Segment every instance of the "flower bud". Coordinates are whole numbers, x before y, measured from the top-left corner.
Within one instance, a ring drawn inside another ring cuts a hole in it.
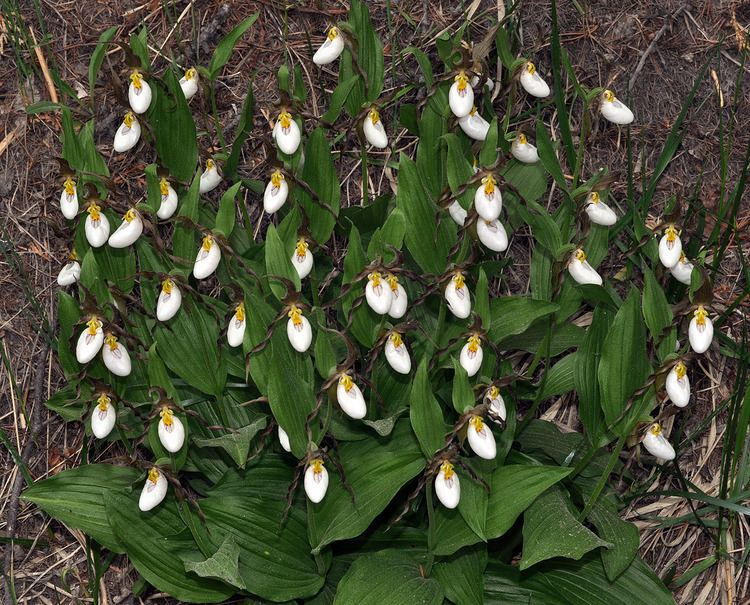
[[[287,453],[291,453],[291,446],[289,437],[285,430],[279,425],[277,430],[278,438],[279,442],[281,446]]]

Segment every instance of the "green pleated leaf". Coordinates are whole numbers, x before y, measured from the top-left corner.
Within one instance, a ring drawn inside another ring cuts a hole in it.
[[[93,100],[95,87],[97,76],[110,42],[119,29],[118,26],[112,26],[103,32],[100,36],[96,47],[92,53],[89,63],[88,73],[89,87],[89,97]]]
[[[235,540],[231,534],[227,534],[219,549],[210,557],[203,561],[185,561],[184,564],[186,571],[192,572],[201,577],[218,579],[232,586],[245,590],[244,582],[239,573],[239,561],[240,549]]]
[[[345,80],[341,81],[336,87],[331,95],[326,113],[321,117],[321,121],[327,122],[332,124],[338,119],[351,91],[359,79],[357,75],[353,75]]]
[[[452,401],[454,409],[460,414],[464,414],[469,409],[474,407],[476,403],[473,389],[472,389],[467,372],[460,364],[456,358],[452,360],[454,371],[454,376],[452,388]]]
[[[599,500],[590,512],[588,518],[595,527],[601,538],[611,543],[611,548],[601,549],[602,562],[608,579],[613,582],[632,564],[640,545],[639,529],[632,523],[622,520],[615,510],[610,510],[604,501]]]
[[[528,329],[532,324],[540,319],[556,312],[559,307],[554,303],[521,296],[495,297],[491,302],[491,310],[492,322],[489,332],[489,336],[492,341],[499,344],[513,336],[520,334]]]
[[[573,372],[574,386],[579,398],[579,415],[591,441],[595,443],[604,430],[604,418],[600,403],[600,393],[598,377],[598,369],[602,348],[613,317],[611,313],[603,307],[597,306],[594,311],[591,324],[588,328],[583,342],[575,354],[574,368]]]
[[[73,297],[62,290],[58,291],[58,315],[59,331],[57,343],[57,352],[65,377],[69,378],[79,373],[80,367],[75,354],[75,342],[72,337],[78,327],[79,332],[75,334],[75,339],[86,326],[78,325],[81,314],[79,303]]]
[[[340,197],[341,189],[329,144],[326,137],[326,131],[322,128],[317,128],[310,134],[305,149],[305,162],[302,174],[302,178],[316,194],[317,201],[302,187],[295,187],[294,194],[309,220],[309,227],[313,240],[320,244],[326,243],[330,237],[336,222],[340,207]]]
[[[571,353],[560,359],[551,367],[546,376],[540,399],[543,400],[555,396],[559,396],[567,393],[573,390],[574,386],[574,374],[577,355],[575,353]]]
[[[557,157],[546,126],[542,120],[537,120],[536,127],[536,143],[541,163],[557,184],[563,191],[567,191],[568,185]]]
[[[231,234],[234,228],[236,219],[236,203],[235,201],[236,195],[242,183],[238,182],[227,190],[222,196],[216,217],[215,226],[215,231],[223,236],[228,238]]]
[[[398,550],[386,550],[359,556],[339,583],[337,593],[334,601],[334,605],[382,605],[386,603],[390,605],[442,605],[444,596],[442,587],[437,580],[423,577],[419,563],[408,555]]]
[[[225,451],[232,459],[239,468],[244,468],[248,458],[250,448],[252,441],[259,431],[266,427],[267,421],[265,417],[260,417],[250,425],[244,426],[236,429],[223,435],[209,438],[202,438],[194,437],[192,442],[201,447],[208,447],[219,448]]]
[[[410,418],[412,427],[426,458],[431,459],[435,452],[443,446],[445,441],[445,423],[440,405],[434,396],[431,382],[428,373],[428,361],[425,357],[419,364],[412,386],[410,401]]]
[[[497,117],[493,117],[485,140],[483,143],[479,156],[479,164],[484,167],[493,165],[497,160],[498,136],[499,138],[498,122]]]
[[[255,13],[242,21],[228,34],[222,39],[216,47],[213,54],[208,69],[209,79],[214,81],[224,66],[229,60],[236,44],[245,32],[252,26],[259,16],[259,13]]]
[[[487,564],[487,549],[484,544],[465,548],[452,557],[443,561],[438,561],[433,567],[433,575],[442,585],[446,598],[457,605],[483,605],[484,581],[484,570]]]
[[[266,235],[265,248],[265,258],[266,268],[272,292],[280,301],[286,295],[287,289],[284,284],[272,278],[272,276],[276,276],[284,278],[292,282],[296,291],[300,291],[300,278],[291,261],[291,253],[288,252],[276,229],[273,225],[269,225]]]
[[[229,156],[224,166],[224,174],[227,179],[232,180],[236,179],[237,175],[237,168],[241,155],[242,148],[245,142],[252,131],[254,123],[253,117],[255,106],[255,101],[253,91],[253,81],[250,80],[240,116],[240,120],[237,126],[236,131]]]
[[[456,509],[449,510],[436,502],[436,508],[434,512],[435,541],[434,554],[441,556],[451,556],[462,548],[482,542],[484,538],[480,536],[468,525],[460,511]],[[463,491],[471,479],[465,472],[458,471]]]
[[[487,276],[483,268],[480,268],[476,289],[474,311],[482,320],[482,325],[486,330],[491,326],[492,321],[489,292],[489,288]]]
[[[105,464],[90,464],[63,471],[47,479],[37,482],[25,490],[22,496],[23,500],[34,503],[52,517],[72,528],[79,529],[113,552],[122,553],[126,548],[117,538],[109,523],[106,515],[104,498],[107,493],[118,493],[129,488],[140,474],[135,468]]]
[[[197,222],[199,214],[199,197],[200,171],[196,171],[191,184],[180,201],[176,224],[173,237],[173,254],[183,262],[183,272],[186,276],[192,268],[198,251],[198,233],[191,223]],[[187,221],[181,221],[179,217],[184,217]]]
[[[653,340],[658,343],[665,328],[672,324],[673,314],[664,292],[650,269],[644,269],[644,284],[642,306],[644,319]]]

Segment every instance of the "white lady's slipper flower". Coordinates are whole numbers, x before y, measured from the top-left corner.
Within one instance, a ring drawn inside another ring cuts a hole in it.
[[[459,125],[465,134],[471,138],[478,141],[483,141],[486,139],[490,126],[490,125],[477,110],[476,106],[472,106],[470,112],[465,116],[459,118],[458,121]]]
[[[114,248],[124,248],[130,246],[139,238],[143,231],[143,222],[141,217],[135,208],[131,208],[125,213],[121,224],[109,238],[109,245]]]
[[[92,413],[90,422],[92,433],[96,439],[104,439],[110,434],[114,427],[116,422],[116,411],[111,402],[111,398],[106,394],[102,393],[97,400],[97,404]]]
[[[665,461],[672,461],[675,457],[675,452],[672,446],[664,436],[661,427],[658,423],[653,423],[646,433],[642,442],[647,451],[655,457]]]
[[[77,282],[80,277],[81,267],[74,252],[70,257],[69,262],[64,265],[60,271],[57,278],[57,282],[59,286],[64,287]]]
[[[694,267],[693,263],[689,261],[682,251],[679,261],[674,266],[670,268],[670,272],[674,278],[686,285],[691,285],[692,273]]]
[[[374,271],[368,275],[368,281],[365,290],[365,295],[367,303],[374,312],[382,316],[389,312],[392,301],[392,290],[383,278],[380,272]]]
[[[436,477],[434,486],[437,497],[443,506],[449,509],[455,509],[458,505],[460,498],[460,483],[457,475],[454,470],[454,466],[449,461],[444,460]]]
[[[670,269],[678,263],[682,254],[682,245],[678,230],[673,224],[669,224],[666,228],[662,237],[659,243],[659,257],[661,262],[665,268]]]
[[[364,418],[367,412],[366,404],[362,393],[358,386],[354,383],[351,377],[347,372],[340,376],[336,392],[337,401],[343,412],[352,418],[356,420]]]
[[[714,331],[712,321],[708,315],[708,313],[703,305],[699,305],[695,312],[693,317],[690,322],[688,332],[689,340],[691,347],[695,353],[702,354],[710,347],[713,337]]]
[[[488,416],[496,423],[501,424],[505,422],[507,414],[506,406],[503,398],[499,391],[499,388],[493,385],[487,391],[484,398],[484,402],[489,405],[488,412]]]
[[[289,319],[287,323],[287,335],[290,343],[295,350],[301,353],[306,352],[310,346],[312,341],[312,333],[311,326],[307,318],[303,316],[300,308],[292,304],[288,313]]]
[[[96,248],[100,247],[106,243],[110,232],[110,225],[108,220],[101,210],[101,208],[97,203],[92,201],[87,209],[88,216],[86,218],[84,227],[86,238],[90,245]]]
[[[230,347],[237,347],[241,345],[243,341],[246,327],[246,320],[244,302],[237,305],[235,312],[230,321],[227,331],[227,340]]]
[[[156,316],[159,321],[165,322],[175,316],[181,306],[182,299],[182,295],[179,288],[172,279],[168,278],[163,280],[161,290],[157,302]]]
[[[385,278],[390,287],[392,295],[392,299],[388,313],[389,317],[396,319],[400,319],[406,314],[408,303],[408,296],[405,290],[398,280],[397,276],[390,274]]]
[[[603,281],[598,272],[587,262],[585,252],[580,248],[573,253],[568,264],[568,270],[572,278],[579,284],[583,285],[587,284],[602,285]]]
[[[289,437],[285,430],[279,425],[277,432],[279,442],[281,446],[287,453],[291,453],[291,446]]]
[[[131,373],[132,367],[130,357],[126,348],[118,341],[117,337],[110,333],[105,337],[102,349],[102,360],[109,371],[118,376],[123,377],[127,376]]]
[[[463,226],[468,215],[468,213],[460,204],[456,199],[448,207],[448,211],[451,217],[458,226]]]
[[[290,112],[283,110],[279,115],[278,119],[272,131],[272,135],[275,140],[280,151],[288,155],[293,155],[299,147],[301,140],[301,133],[299,127],[292,117]]]
[[[132,149],[139,141],[141,134],[141,127],[139,122],[132,112],[127,112],[124,117],[122,123],[116,132],[114,137],[113,148],[115,152],[122,153]]]
[[[130,83],[128,91],[128,100],[132,111],[138,114],[142,114],[146,112],[151,104],[152,96],[152,92],[149,85],[138,70],[134,70],[130,76]]]
[[[470,84],[473,89],[479,84],[480,78],[477,74],[471,77]],[[490,91],[494,89],[494,82],[491,78],[487,78],[485,83],[485,87],[490,90]]]
[[[165,406],[160,411],[160,420],[158,424],[158,437],[163,447],[170,453],[176,453],[182,448],[185,441],[185,430],[182,422],[173,412],[169,407]]]
[[[285,178],[281,171],[277,169],[273,172],[270,180],[265,189],[263,202],[264,204],[264,211],[269,214],[273,214],[281,208],[285,203],[288,196],[289,188]]]
[[[584,205],[584,209],[592,223],[603,226],[613,226],[617,221],[617,215],[606,203],[602,201],[598,192],[592,190],[588,195]]]
[[[166,178],[162,178],[160,181],[160,186],[161,200],[159,208],[157,212],[157,217],[163,220],[169,219],[173,215],[177,208],[178,201],[178,197],[176,192]]]
[[[188,101],[196,94],[198,90],[199,78],[197,70],[194,68],[190,68],[185,71],[184,76],[179,81],[180,86],[185,97]]]
[[[77,187],[75,182],[69,175],[64,182],[60,198],[60,208],[63,215],[66,219],[71,220],[77,215],[79,208],[79,204],[77,192]]]
[[[497,219],[490,221],[480,218],[477,222],[477,234],[478,238],[482,244],[491,250],[497,252],[504,252],[508,247],[508,235],[502,223]]]
[[[314,261],[312,253],[309,250],[309,245],[304,237],[300,237],[296,244],[295,251],[291,258],[292,264],[297,272],[300,279],[306,278],[310,273],[313,267]]]
[[[411,371],[411,359],[408,351],[400,333],[393,331],[388,337],[385,344],[384,351],[386,359],[391,368],[398,373],[406,375]]]
[[[538,163],[539,159],[537,148],[533,144],[529,143],[525,133],[518,133],[511,145],[511,153],[515,159],[523,163],[530,164]]]
[[[471,312],[471,297],[470,292],[465,283],[465,279],[464,275],[460,270],[454,273],[445,289],[444,296],[449,309],[457,319],[464,319],[468,318]]]
[[[315,458],[310,463],[305,471],[304,482],[304,486],[306,494],[310,501],[316,504],[322,501],[327,491],[329,482],[328,473],[324,466],[324,461],[320,458]]]
[[[471,416],[469,420],[469,425],[467,433],[467,439],[470,447],[479,457],[489,460],[495,459],[496,455],[496,443],[493,434],[481,416]]]
[[[634,116],[632,112],[626,105],[619,101],[611,90],[605,90],[602,94],[600,108],[601,113],[605,119],[617,125],[625,125],[629,124],[634,120]]]
[[[328,32],[324,42],[315,53],[313,57],[313,61],[316,65],[321,66],[329,64],[336,60],[342,54],[345,45],[343,37],[340,31],[335,27],[331,27]]]
[[[459,360],[460,364],[466,371],[469,377],[473,377],[479,370],[482,364],[483,358],[483,350],[481,344],[481,338],[476,334],[472,334],[463,347],[460,353]]]
[[[200,177],[199,190],[200,194],[208,193],[217,187],[222,180],[222,177],[218,170],[217,166],[213,159],[206,159],[206,168]]]
[[[216,269],[221,259],[221,251],[219,246],[211,235],[207,235],[203,238],[202,243],[197,255],[193,270],[193,274],[196,279],[204,279],[210,276]]]
[[[474,198],[474,205],[478,215],[486,221],[492,221],[498,218],[502,210],[502,196],[500,191],[496,184],[497,182],[493,175],[489,174],[481,179],[481,185],[477,189]]]
[[[665,389],[671,402],[678,407],[683,408],[689,403],[691,392],[689,379],[687,375],[687,367],[681,360],[674,365],[667,375],[665,383]]]
[[[372,107],[363,121],[363,131],[365,138],[369,144],[376,148],[382,149],[387,147],[388,143],[388,139],[379,113],[375,107]]]
[[[457,118],[462,118],[469,115],[474,105],[474,93],[469,81],[469,79],[465,71],[461,70],[458,75],[455,76],[454,81],[450,88],[448,97],[449,99],[449,105],[452,112]]]
[[[540,76],[535,66],[531,61],[527,61],[521,68],[520,77],[520,82],[525,91],[531,95],[538,98],[544,98],[550,96],[550,89],[547,83]]]
[[[142,490],[139,500],[139,509],[143,512],[148,512],[160,504],[166,496],[168,486],[168,482],[163,474],[156,467],[152,467],[149,471],[147,480]]]
[[[76,359],[81,364],[85,364],[89,362],[98,354],[102,347],[104,342],[103,323],[98,317],[92,316],[87,323],[87,327],[80,335],[77,342],[76,351]]]

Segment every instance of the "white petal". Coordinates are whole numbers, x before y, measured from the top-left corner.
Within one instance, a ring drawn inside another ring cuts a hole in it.
[[[106,411],[100,410],[99,405],[95,405],[95,406],[90,419],[92,434],[98,439],[104,439],[110,434],[114,427],[116,422],[116,412],[114,406],[108,403]]]
[[[680,282],[686,285],[690,285],[691,281],[692,273],[694,266],[687,258],[679,260],[673,267],[670,268],[671,275]]]
[[[618,125],[627,125],[634,121],[634,115],[630,109],[616,98],[610,102],[603,98],[600,107],[602,115],[609,121]]]
[[[496,219],[488,222],[481,218],[477,222],[477,236],[481,243],[491,250],[498,252],[504,252],[508,247],[508,236],[504,227],[500,221]]]
[[[79,262],[74,260],[67,263],[61,270],[58,275],[57,280],[58,285],[64,287],[77,282],[80,276],[81,268]]]
[[[304,481],[304,487],[308,498],[314,503],[319,503],[324,497],[328,488],[329,480],[328,473],[325,467],[321,467],[319,473],[315,473],[312,466],[308,466],[305,472]]]
[[[79,209],[79,204],[76,187],[75,186],[73,195],[68,195],[64,188],[60,198],[60,206],[62,214],[66,219],[71,220],[75,217]]]
[[[285,178],[280,183],[279,187],[275,187],[271,181],[268,183],[264,192],[264,211],[269,214],[273,214],[283,206],[287,199],[289,189]]]
[[[550,96],[550,89],[548,85],[541,77],[537,70],[532,74],[529,73],[525,66],[524,66],[521,73],[520,82],[525,91],[531,95],[538,98],[544,98]]]
[[[448,208],[449,213],[451,217],[459,226],[463,226],[466,219],[469,213],[462,207],[458,201],[453,201]]]
[[[162,418],[158,422],[158,437],[163,447],[170,453],[177,453],[182,447],[185,440],[185,431],[183,423],[176,415],[172,415],[172,422],[171,426],[167,426]]]
[[[128,352],[122,344],[118,342],[115,349],[113,351],[108,344],[102,347],[102,360],[109,371],[118,376],[123,377],[128,376],[132,370],[132,364]]]
[[[400,319],[406,314],[408,303],[408,296],[405,290],[401,284],[397,284],[397,288],[394,292],[392,288],[392,299],[388,314],[392,319]]]
[[[507,415],[506,405],[502,396],[498,394],[498,396],[491,399],[488,396],[484,401],[489,404],[488,416],[497,422],[505,422]]]
[[[98,327],[95,335],[89,334],[88,327],[80,334],[76,348],[76,355],[77,361],[81,364],[85,364],[91,361],[98,353],[101,349],[104,342],[104,336],[102,328]]]
[[[221,254],[220,247],[214,241],[207,252],[202,246],[199,249],[193,269],[193,274],[196,279],[204,279],[210,276],[216,269],[221,259]]]
[[[537,148],[533,145],[529,143],[522,144],[518,138],[515,138],[511,145],[511,152],[515,159],[523,163],[530,164],[538,163],[539,159]]]
[[[311,344],[312,340],[312,333],[311,326],[306,317],[302,316],[301,318],[301,324],[296,327],[292,318],[290,318],[287,323],[287,334],[290,343],[295,350],[301,353],[307,351]]]
[[[488,195],[485,192],[485,186],[481,184],[475,192],[474,201],[474,205],[479,216],[487,221],[493,221],[499,217],[502,209],[502,196],[498,187],[494,187],[492,193]]]
[[[315,64],[320,66],[329,64],[336,60],[340,56],[344,49],[345,44],[344,43],[343,36],[339,33],[332,41],[327,35],[324,42],[315,53],[313,57],[313,61]]]
[[[281,446],[286,452],[291,453],[291,446],[290,442],[289,437],[285,430],[279,425],[277,433],[279,442]]]
[[[459,125],[465,134],[471,138],[478,141],[483,141],[486,139],[490,126],[490,125],[477,111],[472,114],[471,113],[458,119]]]
[[[173,285],[170,293],[166,294],[162,289],[158,298],[156,314],[159,321],[165,322],[172,318],[177,313],[180,308],[182,300],[182,295],[180,289],[175,285]]]
[[[202,194],[210,192],[218,186],[222,180],[222,177],[219,173],[215,165],[210,168],[205,169],[200,178],[199,191]]]
[[[168,192],[166,196],[161,196],[161,203],[156,215],[163,220],[169,219],[173,215],[177,208],[178,201],[178,197],[171,185],[168,185]]]
[[[471,296],[468,287],[464,284],[461,288],[457,288],[454,280],[452,278],[446,287],[444,296],[449,309],[457,318],[462,319],[468,318],[471,312]]]
[[[147,479],[140,496],[139,503],[139,509],[144,512],[150,511],[161,503],[164,499],[167,493],[168,483],[163,474],[159,472],[156,484]]]
[[[700,354],[704,353],[710,347],[713,337],[714,330],[711,318],[705,317],[705,326],[699,326],[695,317],[690,320],[688,333],[690,345],[694,352]]]
[[[411,367],[411,361],[410,356],[405,344],[402,343],[398,348],[395,347],[389,337],[386,342],[384,349],[384,353],[387,361],[393,370],[404,375],[409,374]]]
[[[392,291],[386,280],[381,278],[380,283],[377,287],[373,286],[373,280],[368,280],[365,290],[366,301],[374,312],[380,315],[388,314],[392,300]]]
[[[227,332],[227,339],[230,347],[239,347],[243,342],[246,326],[246,320],[238,321],[235,314],[230,320]]]
[[[190,100],[198,91],[198,78],[197,74],[189,79],[187,79],[183,76],[180,80],[179,83],[186,100]]]
[[[382,120],[378,119],[377,123],[373,124],[369,115],[367,115],[364,120],[363,125],[363,132],[368,143],[376,148],[382,149],[387,147],[388,143],[388,138],[383,126]]]
[[[143,79],[141,79],[141,87],[139,91],[131,81],[129,86],[128,95],[129,104],[134,113],[138,114],[142,114],[146,112],[151,104],[152,96],[152,92],[148,83]]]
[[[116,132],[113,144],[114,151],[120,153],[130,150],[138,143],[141,135],[141,127],[137,119],[134,120],[131,127],[129,127],[123,122]]]
[[[601,201],[596,202],[588,201],[592,198],[590,193],[585,206],[585,210],[592,223],[604,226],[613,226],[617,221],[617,215],[608,205]]]
[[[568,265],[568,270],[572,278],[579,284],[585,285],[586,284],[602,285],[603,281],[601,277],[596,270],[595,271],[587,261],[581,261],[575,258],[573,258]]]
[[[310,274],[314,264],[313,254],[308,249],[304,256],[300,256],[295,252],[291,258],[292,263],[301,280],[305,278]]]
[[[679,379],[674,366],[668,374],[666,378],[665,387],[668,396],[671,402],[676,406],[681,408],[687,406],[690,400],[690,385],[688,376],[686,375]]]
[[[103,212],[98,216],[100,216],[99,220],[94,221],[89,214],[85,221],[85,232],[86,238],[90,245],[96,248],[100,247],[106,243],[110,232],[110,225],[108,220]]]
[[[483,424],[480,433],[476,429],[470,422],[467,433],[467,439],[470,447],[478,456],[484,459],[491,460],[496,457],[496,443],[493,435],[487,424]]]
[[[446,480],[442,470],[437,475],[435,481],[435,492],[440,502],[448,509],[453,509],[457,507],[460,499],[460,483],[457,474],[454,473],[450,480]]]
[[[649,453],[657,458],[667,461],[672,461],[675,457],[675,452],[672,446],[666,439],[663,434],[656,436],[649,430],[644,438],[643,443],[644,446]]]
[[[459,82],[454,82],[450,88],[449,93],[449,105],[452,112],[458,119],[468,115],[471,111],[474,105],[474,92],[470,85],[467,84],[463,91],[458,91]]]
[[[293,155],[299,147],[301,140],[301,133],[299,127],[296,122],[292,118],[289,128],[286,129],[282,128],[279,121],[274,128],[273,133],[276,142],[280,151],[288,155]]]
[[[473,377],[479,370],[482,364],[483,358],[483,350],[480,345],[475,352],[469,351],[469,343],[466,343],[461,350],[459,358],[460,365],[465,369],[469,377]]]
[[[674,241],[670,242],[667,235],[663,235],[659,243],[659,258],[664,267],[670,269],[676,265],[679,261],[682,253],[682,244],[679,236],[676,236]]]
[[[123,220],[119,227],[109,238],[109,245],[114,248],[124,248],[130,246],[139,238],[143,231],[143,221],[138,213],[131,221]]]
[[[343,384],[339,382],[336,393],[338,403],[344,413],[354,419],[360,419],[364,418],[367,412],[366,404],[362,392],[356,384],[353,384],[348,392]]]

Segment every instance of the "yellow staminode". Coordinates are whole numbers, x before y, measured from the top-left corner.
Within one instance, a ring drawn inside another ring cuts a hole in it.
[[[705,326],[708,313],[703,305],[699,305],[697,309],[695,310],[694,315],[695,316],[697,325],[701,326]]]
[[[455,473],[454,470],[454,466],[449,460],[444,460],[440,467],[440,471],[444,476],[445,480],[449,480],[452,479]]]
[[[288,129],[291,124],[292,118],[291,114],[287,111],[282,111],[279,116],[279,121],[281,125],[282,129]]]
[[[115,351],[117,349],[118,345],[118,340],[117,338],[114,334],[110,333],[105,337],[105,342],[109,347],[111,351]]]
[[[536,72],[536,68],[533,62],[529,61],[526,64],[526,69],[529,74],[532,75]]]
[[[241,303],[237,305],[235,313],[235,317],[238,322],[243,322],[245,319],[245,310],[244,303]]]
[[[271,182],[274,188],[280,188],[281,182],[285,179],[283,175],[279,169],[276,169],[271,176]]]
[[[160,191],[162,196],[164,197],[168,196],[169,192],[169,184],[166,178],[161,178],[160,183]]]
[[[472,416],[469,421],[471,425],[477,433],[481,433],[485,425],[482,416]]]
[[[102,326],[102,322],[98,318],[94,316],[87,322],[88,330],[89,335],[95,335]]]
[[[684,252],[685,251],[681,252],[679,262],[681,263],[685,263],[687,262],[687,258]]]
[[[465,283],[465,277],[463,273],[459,271],[457,271],[454,275],[452,279],[455,285],[455,289],[460,289],[464,287]]]
[[[463,91],[467,88],[469,81],[468,77],[465,71],[461,70],[458,75],[453,79],[457,82],[458,86],[457,87],[459,91]]]
[[[129,223],[133,221],[136,218],[137,214],[136,210],[134,208],[130,208],[123,216],[123,220]]]
[[[64,183],[64,187],[65,191],[68,196],[73,196],[75,193],[75,181],[73,181],[71,177],[67,177],[67,178]]]
[[[107,394],[103,393],[97,398],[98,409],[103,412],[106,412],[111,402],[110,398]]]
[[[395,331],[391,333],[390,338],[391,342],[394,347],[394,348],[398,348],[403,344],[403,340],[401,334]]]
[[[519,133],[517,138],[520,145],[525,145],[527,144],[527,139],[524,133]]]
[[[614,92],[608,89],[603,92],[604,99],[608,102],[611,103],[615,101],[615,97]]]
[[[127,128],[132,128],[133,125],[136,119],[133,113],[132,112],[127,112],[124,117],[123,121]]]
[[[398,290],[398,283],[399,281],[397,276],[391,273],[389,273],[386,278],[386,280],[391,288],[392,291],[395,292]]]
[[[78,260],[78,256],[76,251],[74,248],[69,255],[69,260],[74,261]]]
[[[155,485],[157,484],[160,474],[158,470],[156,467],[152,467],[149,471],[148,476],[148,480]]]
[[[498,387],[493,385],[494,386],[490,387],[489,393],[488,395],[491,400],[497,399],[498,398],[500,394],[499,389]]]
[[[214,160],[210,158],[206,160],[206,170],[211,170],[215,168],[215,162],[213,161]]]
[[[591,203],[598,204],[600,201],[600,196],[598,192],[594,191],[592,191],[589,197],[590,204]]]
[[[310,462],[310,466],[313,470],[313,474],[319,474],[323,472],[324,461],[320,458],[315,458]]]
[[[373,288],[378,288],[381,284],[382,275],[378,271],[374,271],[368,275],[368,280],[372,282]]]
[[[380,116],[379,113],[376,108],[371,108],[369,112],[369,117],[372,122],[373,126],[377,124],[380,120]]]
[[[473,104],[471,111],[470,109],[469,115],[473,117],[477,112],[477,107],[474,105]]]
[[[335,27],[331,27],[328,32],[327,35],[328,39],[332,41],[339,35],[339,30]]]
[[[288,316],[292,321],[295,326],[300,326],[302,323],[302,311],[295,305],[291,305],[289,312],[288,311]]]
[[[142,74],[138,70],[134,70],[130,75],[130,79],[134,87],[139,91],[142,87]]]
[[[189,81],[195,77],[196,77],[197,73],[196,69],[194,68],[190,68],[186,70],[184,75],[185,79]]]
[[[481,181],[484,186],[484,192],[486,196],[490,196],[494,193],[496,182],[494,176],[490,174],[484,177]]]
[[[210,250],[213,245],[214,241],[212,236],[211,235],[207,235],[203,238],[202,243],[202,249],[206,251],[206,252],[210,251]]]
[[[661,427],[659,423],[653,423],[649,429],[649,432],[656,437],[660,436],[662,432],[662,431]]]
[[[160,416],[165,426],[169,427],[173,425],[174,420],[173,419],[173,412],[169,407],[165,406],[160,410]]]
[[[665,232],[666,237],[668,242],[674,242],[679,234],[679,232],[675,225],[671,224],[666,227]]]
[[[581,248],[580,248],[575,251],[574,255],[575,259],[582,263],[586,261],[586,255],[583,249]]]
[[[687,368],[685,364],[681,361],[679,361],[674,367],[676,375],[677,375],[678,379],[681,379],[685,377],[687,372]]]
[[[345,373],[340,376],[339,381],[342,386],[344,386],[346,392],[348,393],[352,388],[354,384],[352,378],[348,373]]]
[[[87,211],[91,217],[92,221],[99,221],[101,217],[101,207],[93,201],[87,209]]]
[[[473,334],[467,339],[468,345],[468,350],[473,353],[477,352],[479,347],[481,344],[481,337],[477,334]]]
[[[305,238],[301,237],[297,242],[296,247],[296,254],[298,258],[303,259],[306,257],[307,252],[309,245]]]
[[[162,281],[162,291],[167,295],[171,295],[173,287],[174,287],[174,282],[170,279],[168,278]]]

